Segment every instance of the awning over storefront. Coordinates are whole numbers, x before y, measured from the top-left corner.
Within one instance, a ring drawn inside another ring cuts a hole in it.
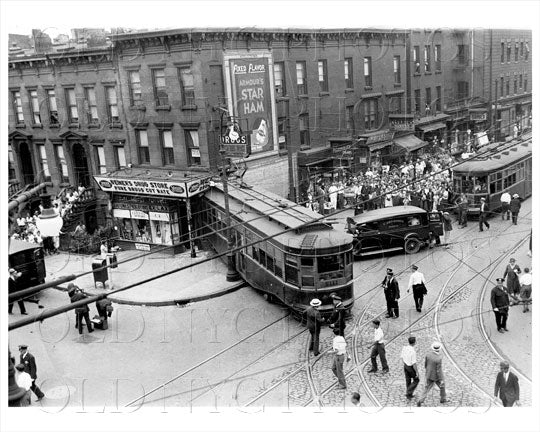
[[[418,128],[424,132],[428,132],[445,128],[447,126],[443,123],[439,122],[435,123],[434,123],[426,125],[417,126]]]
[[[399,137],[394,139],[394,143],[409,152],[417,150],[429,144],[413,135],[406,135],[408,136]]]
[[[328,162],[333,161],[333,157],[329,157],[329,158],[320,159],[310,162],[306,162],[301,165],[304,166],[308,166],[308,167],[312,166],[316,166],[324,164]]]

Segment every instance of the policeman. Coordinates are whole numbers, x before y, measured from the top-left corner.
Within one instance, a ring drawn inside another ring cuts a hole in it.
[[[506,325],[507,321],[509,306],[509,296],[503,284],[504,278],[496,278],[497,284],[492,290],[491,293],[491,303],[493,311],[494,311],[497,329],[501,334],[508,330]]]
[[[333,293],[329,296],[332,298],[334,307],[333,312],[328,322],[330,323],[330,328],[335,328],[339,330],[339,336],[344,336],[344,331],[346,326],[345,321],[345,316],[346,312],[341,299],[336,293]]]

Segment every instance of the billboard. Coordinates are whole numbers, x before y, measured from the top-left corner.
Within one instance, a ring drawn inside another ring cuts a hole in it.
[[[229,59],[229,68],[231,84],[233,113],[241,127],[243,134],[250,135],[251,149],[253,154],[269,151],[274,149],[272,113],[272,98],[270,78],[269,61],[268,57],[244,57]]]

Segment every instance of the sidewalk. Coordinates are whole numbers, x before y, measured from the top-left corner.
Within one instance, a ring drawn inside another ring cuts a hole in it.
[[[108,297],[114,302],[124,304],[158,306],[181,304],[203,300],[222,295],[238,289],[243,285],[245,281],[230,282],[226,280],[227,266],[220,258],[209,261],[132,288],[117,294],[112,294]],[[109,280],[113,288],[120,288],[202,260],[212,256],[214,252],[202,251],[197,251],[197,258],[191,258],[189,251],[180,255],[172,256],[161,253],[153,254],[124,263],[121,261],[141,255],[142,251],[130,250],[117,252],[118,267],[114,269],[109,269]],[[47,275],[46,282],[62,276],[73,274],[77,275],[92,270],[92,262],[96,255],[79,255],[63,253],[58,255],[49,256],[45,258]],[[104,290],[95,288],[93,274],[89,273],[76,279],[73,283],[89,294],[102,294]],[[67,283],[57,287],[63,290],[67,290]]]

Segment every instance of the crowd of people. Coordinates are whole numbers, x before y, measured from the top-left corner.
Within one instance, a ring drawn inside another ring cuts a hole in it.
[[[40,217],[43,207],[40,203],[39,210],[35,211],[33,215],[28,212],[20,215],[16,221],[17,226],[10,238],[43,246],[45,254],[57,254],[60,242],[59,236],[51,237],[43,237],[37,227],[37,219]],[[86,190],[84,186],[80,186],[69,190],[64,194],[56,196],[51,202],[53,210],[63,218],[70,212],[74,204]]]
[[[363,173],[351,176],[341,181],[335,181],[319,179],[308,190],[308,200],[305,206],[322,214],[344,208],[348,205],[354,205],[359,211],[370,210],[378,208],[409,204],[418,206],[428,211],[438,211],[445,210],[454,198],[451,170],[449,168],[457,161],[452,156],[442,153],[424,155],[414,162],[410,160],[393,167],[384,164],[377,169],[368,169]]]

